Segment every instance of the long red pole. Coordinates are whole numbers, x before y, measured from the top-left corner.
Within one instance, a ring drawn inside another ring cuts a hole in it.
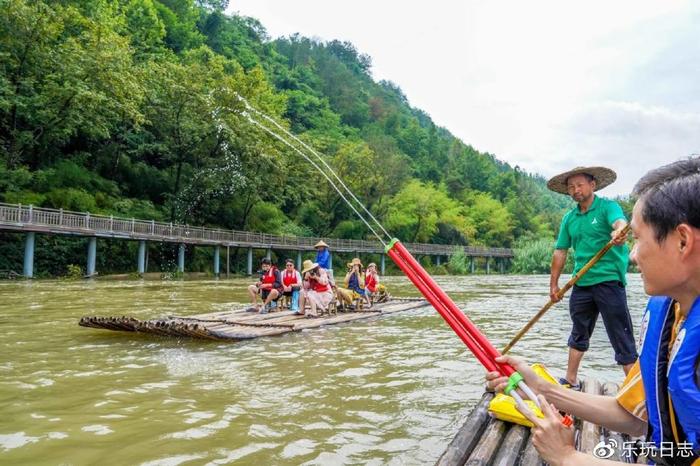
[[[387,253],[392,259],[433,306],[488,371],[495,371],[509,377],[508,385],[504,391],[515,399],[520,409],[529,409],[515,389],[520,388],[539,407],[539,403],[535,394],[525,383],[522,376],[510,365],[495,362],[495,358],[501,355],[498,351],[458,307],[398,240],[394,239],[386,249]],[[573,424],[573,420],[569,415],[565,415],[561,422],[568,428]]]
[[[429,288],[419,276],[415,274],[409,264],[408,265],[395,249],[389,249],[388,254],[397,265],[433,306],[458,336],[487,370],[501,372],[494,361],[489,357],[461,324],[452,315],[449,310],[435,293],[433,288]]]
[[[420,290],[463,341],[488,370],[495,370],[508,377],[516,371],[509,365],[495,362],[495,358],[501,355],[498,351],[439,286],[403,245],[398,241],[393,241],[388,251],[390,256],[415,285],[414,277],[425,283],[425,288],[432,290],[432,294],[437,298],[437,304],[430,300],[429,295]],[[462,333],[467,334],[469,343],[463,338]],[[483,359],[488,360],[490,364],[484,364]],[[457,328],[453,325],[452,320],[457,322]],[[405,269],[401,267],[403,261],[406,265]],[[492,369],[491,366],[497,366],[497,369]],[[396,252],[395,257],[391,252]],[[479,348],[475,351],[472,347]],[[462,332],[458,331],[458,327]]]

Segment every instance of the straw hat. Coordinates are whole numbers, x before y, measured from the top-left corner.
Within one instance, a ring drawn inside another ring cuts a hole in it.
[[[304,274],[309,271],[319,266],[319,264],[315,263],[310,260],[305,260],[303,263],[301,274]]]
[[[363,267],[363,265],[360,259],[358,258],[353,258],[351,262],[347,263],[347,267],[349,268],[356,264],[360,266],[361,267]]]
[[[562,173],[551,178],[547,183],[547,187],[551,190],[555,192],[568,195],[567,182],[568,178],[577,175],[586,174],[592,176],[596,182],[595,192],[613,183],[616,179],[617,175],[613,170],[605,167],[577,167],[575,169]]]
[[[323,247],[328,248],[329,246],[322,240],[321,240],[313,246],[315,247],[313,248],[318,248]]]
[[[378,267],[376,265],[376,263],[372,262],[368,264],[367,268],[376,267],[374,268]]]

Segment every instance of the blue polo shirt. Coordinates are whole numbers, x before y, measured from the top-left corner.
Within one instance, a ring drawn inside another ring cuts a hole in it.
[[[315,262],[319,264],[320,267],[326,269],[326,270],[330,269],[330,251],[326,248],[322,252],[320,248],[317,251],[316,259]]]
[[[618,203],[594,195],[593,203],[586,212],[582,213],[577,205],[565,214],[562,220],[555,248],[565,250],[574,248],[574,275],[578,272],[593,256],[611,240],[612,225],[619,219],[626,220],[623,211]],[[600,283],[605,281],[618,280],[626,285],[626,274],[629,258],[629,251],[626,245],[614,246],[576,283],[581,286],[588,286]]]

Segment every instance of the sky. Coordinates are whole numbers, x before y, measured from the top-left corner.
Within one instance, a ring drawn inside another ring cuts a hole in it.
[[[700,2],[677,0],[591,0],[584,2],[496,0],[431,1],[361,0],[338,2],[326,0],[230,0],[228,12],[258,18],[272,38],[296,33],[325,41],[336,39],[352,42],[359,51],[372,57],[372,75],[375,80],[389,80],[400,86],[412,106],[426,111],[434,121],[471,146],[527,171],[549,177],[578,166],[608,166],[617,172],[618,180],[600,193],[606,196],[628,195],[637,180],[650,169],[700,152]]]

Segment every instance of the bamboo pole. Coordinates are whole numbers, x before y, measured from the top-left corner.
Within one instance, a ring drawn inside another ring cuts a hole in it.
[[[617,238],[624,237],[627,235],[630,229],[629,223],[620,233],[618,237],[611,240],[602,248],[580,269],[576,275],[569,280],[566,284],[557,294],[557,302],[563,298],[567,291],[575,285],[582,276],[586,273],[615,245],[614,242]],[[502,350],[502,354],[506,354],[522,337],[555,303],[551,298],[540,311],[534,316],[530,320],[513,338]]]

